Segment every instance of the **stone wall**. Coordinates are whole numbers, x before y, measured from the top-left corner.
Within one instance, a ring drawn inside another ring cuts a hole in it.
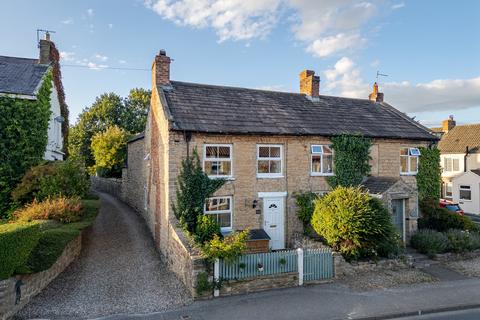
[[[54,279],[80,254],[81,248],[81,240],[82,236],[81,234],[69,243],[65,248],[62,254],[50,268],[44,271],[33,274],[22,275],[18,275],[5,280],[0,281],[0,319],[3,320],[8,319],[11,317],[28,303],[32,297],[36,295],[40,292]],[[19,292],[17,289],[18,285],[20,285]]]
[[[92,176],[90,179],[92,189],[110,194],[111,195],[123,200],[122,181],[122,179],[108,178],[96,177],[98,176]]]
[[[333,252],[334,264],[334,274],[335,278],[342,278],[348,276],[353,276],[367,272],[379,270],[390,270],[407,269],[411,267],[406,260],[398,259],[381,259],[377,261],[370,260],[350,263],[345,261],[341,254],[337,252]]]
[[[232,281],[232,280],[223,282],[220,291],[220,296],[224,296],[249,293],[263,291],[272,289],[292,287],[299,285],[298,275],[297,271],[292,273],[278,274],[274,275],[241,280],[237,281]]]

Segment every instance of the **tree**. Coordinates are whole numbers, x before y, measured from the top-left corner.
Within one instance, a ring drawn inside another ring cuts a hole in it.
[[[95,169],[98,174],[102,176],[117,177],[121,177],[121,172],[125,163],[127,142],[129,138],[129,134],[125,130],[115,125],[109,127],[103,132],[96,133],[92,138],[91,147],[92,152],[95,162]]]
[[[196,149],[193,154],[182,161],[182,165],[180,173],[177,179],[178,183],[176,194],[176,202],[172,206],[174,214],[187,231],[193,234],[195,233],[199,216],[203,214],[205,200],[213,195],[226,181],[222,179],[210,179],[203,170]]]
[[[85,162],[86,167],[91,170],[95,166],[95,161],[92,153],[91,146],[92,138],[96,133],[105,131],[108,127],[116,125],[131,134],[139,133],[144,130],[147,115],[150,103],[150,97],[151,91],[143,89],[132,89],[128,97],[123,99],[118,95],[114,93],[106,93],[96,98],[92,106],[83,110],[79,117],[76,125],[70,128],[69,139],[69,154],[73,157],[81,159]]]
[[[335,175],[326,179],[332,188],[339,186],[348,187],[360,185],[365,177],[370,173],[371,168],[369,162],[370,158],[369,154],[369,150],[372,144],[371,139],[358,135],[343,134],[332,138],[332,148],[334,151],[334,169]]]
[[[39,164],[42,160],[44,155],[48,140],[48,124],[51,113],[50,106],[50,96],[52,88],[52,75],[49,71],[44,77],[42,84],[38,92],[36,100],[30,100],[7,97],[0,97],[0,151],[0,194],[0,218],[6,217],[6,211],[12,206],[11,191],[21,179],[26,171],[32,166]]]
[[[420,202],[429,199],[434,199],[437,204],[441,194],[441,177],[440,156],[440,152],[437,147],[427,148],[421,146],[420,151],[421,155],[419,160],[418,172],[416,176],[419,198]]]

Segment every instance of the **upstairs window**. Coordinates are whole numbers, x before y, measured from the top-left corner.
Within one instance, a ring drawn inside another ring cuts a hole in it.
[[[311,145],[311,175],[316,175],[320,176],[327,175],[333,175],[333,152],[330,146],[324,145]]]
[[[232,177],[232,145],[216,144],[208,144],[204,146],[204,151],[203,164],[204,172],[211,178],[227,178]]]
[[[282,154],[282,149],[283,149],[281,145],[257,145],[257,177],[264,177],[269,178],[282,177],[282,169],[283,165]]]
[[[447,172],[456,172],[460,171],[459,162],[460,164],[459,159],[451,158],[444,158],[444,171]]]
[[[466,185],[460,185],[459,188],[459,199],[462,200],[467,201],[471,201],[471,187]]]
[[[417,148],[407,148],[405,147],[400,149],[400,173],[404,175],[413,175],[417,174],[418,170],[418,163],[420,154],[420,150]]]
[[[214,197],[206,199],[204,214],[208,214],[213,216],[221,228],[222,232],[232,231],[232,197],[228,196],[226,197]]]

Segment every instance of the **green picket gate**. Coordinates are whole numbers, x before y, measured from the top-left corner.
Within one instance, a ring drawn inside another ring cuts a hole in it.
[[[304,250],[303,268],[304,270],[304,281],[314,281],[330,279],[334,276],[334,271],[333,258],[332,251],[326,248],[324,249],[308,249]]]

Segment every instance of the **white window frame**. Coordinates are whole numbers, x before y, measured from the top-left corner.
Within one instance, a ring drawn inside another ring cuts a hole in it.
[[[444,196],[445,198],[452,199],[453,197],[453,183],[451,182],[445,182],[444,187],[445,185]],[[450,186],[450,195],[451,196],[447,195],[447,191]]]
[[[472,189],[471,185],[459,185],[459,199],[461,201],[466,201],[471,202],[472,200]],[[470,199],[467,199],[461,198],[461,193],[462,189],[464,191],[469,191],[470,193]],[[464,188],[467,187],[469,188]]]
[[[233,148],[232,144],[204,144],[203,149],[203,170],[205,173],[205,163],[206,161],[213,162],[229,161],[230,163],[230,175],[208,175],[208,177],[212,179],[219,178],[227,178],[225,179],[233,178]],[[206,153],[207,147],[229,147],[230,151],[230,157],[228,158],[207,158]]]
[[[331,146],[332,145],[328,145],[312,144],[310,147],[310,175],[313,176],[332,176],[334,175],[333,168],[333,162],[334,152]],[[332,155],[332,172],[328,173],[325,173],[323,169],[323,157],[324,155],[323,148],[326,147],[330,148],[332,152],[331,157]],[[322,172],[314,172],[313,169],[313,156],[316,155],[316,156],[320,155],[321,171]],[[315,147],[321,147],[322,152],[314,152],[313,149]]]
[[[452,157],[444,157],[444,162],[443,164],[445,173],[446,172],[460,172],[460,159]],[[458,164],[458,170],[455,170],[455,168],[454,164],[456,160]],[[449,160],[451,163],[451,170],[448,169],[448,164]]]
[[[257,155],[256,166],[257,178],[282,178],[283,176],[283,145],[279,144],[257,144]],[[258,170],[258,162],[261,161],[269,161],[271,160],[276,161],[280,161],[280,172],[278,173],[259,173]],[[280,157],[260,157],[259,155],[259,151],[260,147],[279,147],[280,149]]]
[[[204,214],[207,215],[214,215],[221,214],[230,213],[230,227],[221,227],[221,231],[224,233],[229,232],[233,230],[233,197],[231,196],[214,196],[216,197],[211,197],[206,199],[204,206]],[[219,210],[207,211],[206,203],[208,200],[212,200],[215,199],[229,199],[230,206],[230,210]]]
[[[407,158],[407,172],[401,172],[402,168],[401,163],[400,161],[400,175],[415,175],[418,173],[419,157],[422,155],[417,147],[401,147],[400,154],[400,159],[403,157]],[[412,171],[410,167],[411,165],[410,159],[412,158],[416,158],[417,164],[417,169],[416,171]],[[402,155],[401,152],[402,149],[408,149],[408,154],[406,155]],[[416,155],[411,154],[416,152]]]

